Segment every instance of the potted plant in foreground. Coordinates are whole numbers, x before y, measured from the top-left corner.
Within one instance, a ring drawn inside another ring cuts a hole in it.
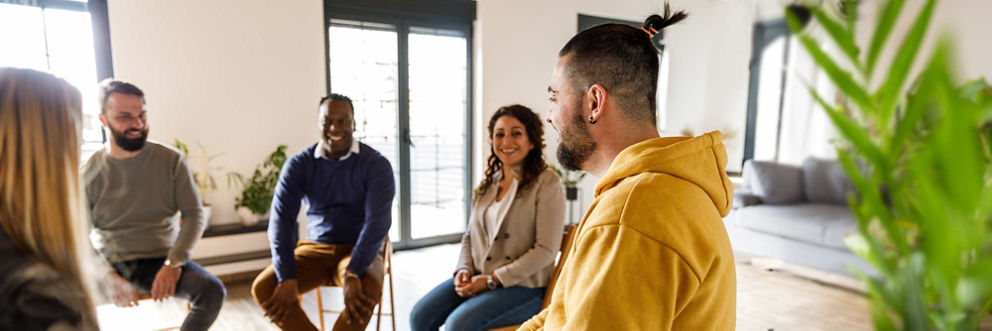
[[[879,58],[900,16],[905,0],[888,0],[879,2],[880,13],[867,47],[859,48],[855,34],[858,7],[857,1],[845,0],[840,7],[792,5],[786,12],[787,19],[799,42],[836,87],[844,99],[831,104],[811,87],[810,92],[825,111],[844,140],[837,150],[839,159],[857,192],[848,196],[849,205],[858,223],[858,232],[844,238],[847,245],[878,272],[878,277],[861,276],[867,287],[870,312],[875,328],[881,330],[977,330],[992,308],[992,149],[989,143],[992,113],[992,91],[983,80],[961,86],[954,76],[952,42],[945,38],[937,42],[923,65],[915,67],[937,0],[924,0],[887,69],[876,71]],[[802,27],[811,18],[837,47],[839,55],[833,57]],[[909,80],[912,68],[922,68],[920,75]]]
[[[272,200],[275,187],[278,181],[280,172],[286,159],[286,145],[279,145],[254,171],[247,179],[241,174],[232,172],[228,174],[229,184],[233,182],[239,184],[243,189],[240,196],[235,199],[235,207],[242,222],[246,226],[253,225],[262,219],[267,217]]]

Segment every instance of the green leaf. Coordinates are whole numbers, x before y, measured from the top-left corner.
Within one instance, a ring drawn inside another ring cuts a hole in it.
[[[986,185],[980,198],[980,202],[978,212],[979,219],[988,219],[992,213],[992,189],[989,188],[989,185]]]
[[[859,14],[858,4],[860,0],[842,0],[841,4],[842,6],[841,14],[845,21],[848,31],[852,37],[855,35],[856,23],[857,18]]]
[[[885,157],[881,151],[871,140],[867,132],[856,124],[847,116],[828,104],[814,89],[810,88],[810,93],[822,108],[826,111],[828,116],[840,132],[852,145],[852,146],[880,169],[888,169]]]
[[[849,194],[848,198],[848,202],[852,212],[858,222],[858,228],[863,240],[869,248],[866,252],[872,257],[866,261],[877,263],[876,268],[879,273],[888,277],[892,277],[895,267],[891,261],[887,260],[884,255],[884,248],[879,238],[872,234],[870,228],[870,224],[873,220],[873,215],[877,215],[878,203],[868,203],[869,199],[863,198],[865,196],[874,197],[878,197],[877,193],[873,194],[871,185],[855,163],[849,151],[842,149],[838,149],[838,160],[851,182],[860,194],[862,198],[855,198],[854,194]],[[877,202],[879,198],[872,199]]]
[[[932,170],[933,162],[943,162],[933,157],[932,151],[923,151],[922,155],[913,160],[910,173],[915,189],[915,209],[920,213],[918,219],[921,226],[921,231],[927,238],[921,243],[928,259],[927,263],[931,272],[936,272],[942,279],[950,279],[959,268],[961,261],[958,255],[961,250],[961,242],[955,232],[956,225],[949,212],[947,197],[942,194],[937,183],[939,179],[934,177]]]
[[[843,240],[848,247],[857,255],[868,262],[872,265],[877,267],[881,265],[881,261],[879,261],[871,255],[870,246],[862,233],[853,233],[844,237]]]
[[[831,18],[825,11],[818,7],[814,7],[811,9],[814,17],[824,28],[828,34],[855,66],[859,66],[858,55],[859,52],[854,40],[853,34],[839,22]],[[858,67],[859,71],[862,68]]]
[[[903,284],[905,287],[903,292],[904,296],[902,299],[905,308],[902,313],[903,322],[907,330],[926,330],[930,329],[927,317],[927,307],[924,289],[921,283],[921,278],[924,274],[926,260],[922,253],[917,251],[909,254],[907,260],[907,267],[902,269],[904,276],[904,280]]]
[[[854,80],[850,72],[842,69],[824,52],[813,38],[806,34],[802,34],[798,36],[800,42],[809,53],[811,57],[827,75],[839,90],[841,91],[865,111],[871,111],[875,109],[873,104],[871,98],[865,88]]]
[[[895,132],[890,140],[889,149],[889,154],[893,159],[898,159],[900,153],[902,153],[904,145],[909,138],[916,130],[920,121],[923,117],[927,108],[931,106],[933,84],[933,79],[929,73],[925,72],[920,81],[915,93],[907,98],[907,102],[902,119],[895,123],[896,127]]]
[[[965,83],[959,89],[959,95],[968,100],[974,103],[981,104],[985,96],[986,92],[990,87],[983,77],[979,79],[975,79]]]
[[[940,110],[940,121],[932,134],[931,150],[935,153],[934,167],[942,183],[943,195],[949,197],[950,207],[963,213],[973,211],[978,207],[978,198],[984,186],[983,177],[987,165],[983,153],[978,128],[980,121],[977,108],[974,104],[963,99],[954,85],[949,66],[950,57],[949,44],[943,40],[939,45],[929,69],[936,78],[935,97]]]
[[[182,154],[184,158],[187,158],[189,153],[189,149],[187,145],[178,139],[175,139],[173,144]]]
[[[986,303],[992,296],[992,282],[988,282],[992,277],[992,258],[986,257],[971,266],[966,272],[956,289],[956,294],[961,303],[966,306],[974,309],[978,309]]]
[[[895,24],[901,10],[904,4],[904,0],[893,0],[886,3],[884,8],[878,17],[877,22],[871,41],[867,55],[866,63],[867,63],[866,69],[869,77],[871,77],[879,56]]]
[[[880,331],[898,330],[895,323],[892,318],[892,314],[887,308],[889,305],[885,298],[887,297],[884,288],[864,274],[859,272],[857,276],[867,285],[868,297],[871,303],[869,307],[870,313],[875,330]]]
[[[879,117],[880,121],[879,126],[887,129],[891,114],[894,110],[896,102],[902,93],[902,89],[908,76],[920,47],[924,38],[932,16],[936,0],[928,0],[923,8],[918,15],[911,29],[905,38],[894,60],[890,67],[885,80],[879,92],[881,99]]]

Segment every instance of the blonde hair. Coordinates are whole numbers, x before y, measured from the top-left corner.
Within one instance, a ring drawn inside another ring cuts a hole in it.
[[[82,193],[79,177],[79,148],[81,140],[81,96],[78,90],[63,80],[49,74],[28,69],[0,68],[0,225],[18,248],[51,267],[78,285],[81,311],[84,323],[96,322],[92,301],[93,285],[85,280],[83,269],[86,264],[89,251],[84,234],[85,209],[80,199]]]

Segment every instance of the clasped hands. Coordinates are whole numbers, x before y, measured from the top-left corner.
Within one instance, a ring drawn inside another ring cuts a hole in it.
[[[472,276],[469,270],[465,269],[461,269],[456,274],[454,278],[454,283],[456,294],[464,298],[470,298],[480,294],[488,290],[487,282],[489,275],[478,275]]]

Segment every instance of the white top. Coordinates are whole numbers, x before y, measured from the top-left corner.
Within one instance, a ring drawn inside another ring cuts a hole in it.
[[[333,159],[326,153],[326,143],[322,140],[320,140],[314,152],[314,158],[318,159],[320,158]],[[359,154],[360,150],[358,139],[352,138],[352,143],[348,153],[336,160],[343,161],[350,157],[353,154]]]
[[[514,199],[518,184],[518,180],[514,178],[509,187],[507,193],[503,196],[502,200],[497,201],[495,200],[487,207],[483,216],[484,225],[490,242],[495,239],[496,236],[503,219],[506,215],[511,204]]]

